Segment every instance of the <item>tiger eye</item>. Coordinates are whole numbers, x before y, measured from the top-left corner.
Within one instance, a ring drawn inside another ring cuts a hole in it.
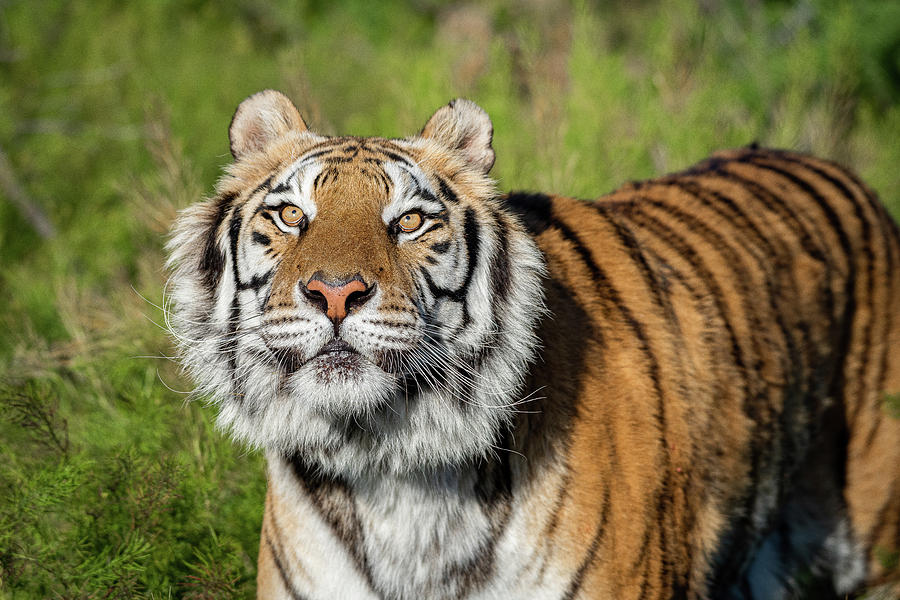
[[[280,212],[280,217],[285,224],[292,227],[298,225],[303,220],[304,216],[303,210],[294,205],[287,205],[282,208]]]
[[[422,225],[423,221],[422,215],[416,212],[410,212],[401,216],[398,223],[400,230],[404,232],[412,232],[418,229]]]

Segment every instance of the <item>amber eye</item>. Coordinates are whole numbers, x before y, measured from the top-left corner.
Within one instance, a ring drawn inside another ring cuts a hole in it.
[[[297,225],[304,219],[304,213],[300,208],[294,205],[286,205],[280,209],[280,217],[285,224],[292,227]]]
[[[401,231],[407,233],[415,231],[422,225],[423,221],[422,215],[416,212],[410,212],[401,216],[398,222],[398,226]]]

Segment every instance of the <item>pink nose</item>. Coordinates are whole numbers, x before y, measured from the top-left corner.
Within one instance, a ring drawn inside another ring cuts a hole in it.
[[[372,287],[367,286],[360,278],[354,278],[349,281],[336,284],[331,284],[315,276],[305,286],[304,292],[311,301],[325,311],[328,318],[337,323],[341,321],[347,316],[349,309],[362,304],[371,296]]]

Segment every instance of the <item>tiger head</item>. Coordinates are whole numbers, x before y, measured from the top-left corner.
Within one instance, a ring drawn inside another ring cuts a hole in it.
[[[491,123],[485,112],[469,100],[456,100],[436,111],[419,135],[402,139],[327,137],[310,132],[296,108],[283,94],[269,90],[247,98],[237,109],[229,131],[233,162],[217,185],[216,196],[180,212],[169,244],[171,273],[168,321],[183,363],[202,393],[220,406],[218,422],[238,440],[284,455],[300,455],[324,471],[347,474],[377,471],[408,472],[471,461],[490,452],[514,411],[528,364],[536,352],[535,328],[542,309],[542,255],[528,234],[505,208],[488,173],[494,161]]]

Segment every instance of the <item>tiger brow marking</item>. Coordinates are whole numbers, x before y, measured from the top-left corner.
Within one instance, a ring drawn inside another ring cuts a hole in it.
[[[404,157],[392,151],[382,149],[381,152],[388,158],[392,161],[405,165],[412,168],[412,163]]]
[[[270,192],[274,194],[278,194],[288,192],[291,188],[288,182],[289,181],[285,181],[271,189]]]

